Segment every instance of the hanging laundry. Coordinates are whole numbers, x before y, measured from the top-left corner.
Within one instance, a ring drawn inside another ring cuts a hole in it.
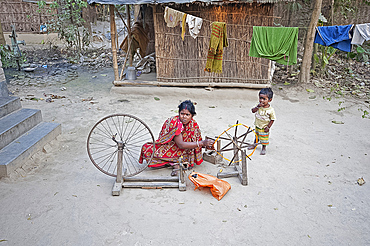
[[[141,22],[135,22],[132,28],[131,29],[132,39],[131,52],[133,56],[138,48],[140,48],[140,54],[143,58],[146,54],[146,50],[149,42],[148,31],[145,31]],[[122,42],[119,48],[123,50],[123,51],[127,52],[128,46],[128,42],[127,35]],[[146,30],[148,30],[149,29],[148,24]]]
[[[284,65],[292,65],[297,63],[297,53],[298,31],[298,27],[277,27],[257,26],[253,26],[253,32],[252,39],[249,52],[249,56],[253,57],[257,57],[266,58],[277,62]]]
[[[182,21],[182,31],[181,35],[183,41],[184,39],[185,30],[185,26],[186,18],[187,14],[184,13],[170,8],[166,6],[164,14],[164,19],[167,24],[168,27],[174,27],[178,26]]]
[[[186,22],[188,25],[190,35],[195,39],[198,35],[202,26],[203,20],[203,19],[188,14],[186,18]]]
[[[223,51],[224,47],[227,47],[228,45],[226,29],[226,23],[224,22],[213,22],[211,25],[211,30],[212,30],[209,47],[208,52],[206,67],[203,71],[211,72],[222,73],[222,67]]]
[[[342,26],[322,26],[316,27],[316,32],[314,42],[320,44],[324,46],[332,46],[332,47],[346,52],[350,52],[351,50],[351,39],[350,30],[352,29],[353,25],[346,25]]]
[[[366,41],[370,40],[370,23],[366,23],[368,24],[356,24],[355,29],[354,27],[353,37],[351,43],[352,44],[361,45]]]
[[[182,22],[182,30],[181,37],[184,42],[185,30],[185,26],[187,15],[188,14],[184,14],[182,20],[181,24]]]

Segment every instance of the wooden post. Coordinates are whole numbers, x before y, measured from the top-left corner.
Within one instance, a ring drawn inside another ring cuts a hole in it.
[[[126,4],[126,9],[127,21],[128,35],[128,39],[127,40],[129,45],[131,42],[132,37],[131,34],[131,26],[130,9],[130,5]],[[133,61],[132,58],[132,54],[131,49],[126,51],[130,53],[129,56],[129,66],[132,66]]]
[[[244,149],[241,154],[242,158],[242,163],[241,168],[242,173],[238,176],[241,182],[241,184],[245,186],[248,185],[247,168],[247,163],[246,152]]]
[[[186,189],[185,177],[184,173],[183,158],[184,157],[180,157],[179,160],[179,188],[180,191],[185,191]]]
[[[126,65],[129,54],[128,50],[132,49],[131,48],[131,41],[128,45],[128,47],[124,62],[121,70],[120,77],[119,76],[120,81],[122,80],[123,76],[124,69],[126,68]]]
[[[239,149],[237,143],[237,137],[233,137],[234,142],[233,140],[234,155],[234,162],[236,163],[240,160],[239,157],[238,151]]]
[[[116,38],[116,32],[115,13],[115,9],[114,5],[109,5],[110,19],[111,40],[112,51],[113,61],[113,70],[114,68],[115,81],[118,81],[119,79],[118,65],[117,58],[117,48],[116,43],[117,45]]]
[[[117,165],[117,175],[115,183],[112,190],[112,195],[115,196],[119,196],[122,188],[123,178],[122,179],[123,156],[123,144],[122,142],[118,142],[118,146]]]

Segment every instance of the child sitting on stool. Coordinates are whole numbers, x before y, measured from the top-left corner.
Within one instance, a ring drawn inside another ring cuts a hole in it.
[[[251,109],[252,113],[255,113],[255,131],[258,137],[259,141],[262,145],[262,150],[260,154],[265,156],[266,152],[266,147],[269,143],[269,135],[270,129],[276,118],[274,109],[268,104],[272,101],[273,93],[272,88],[262,88],[259,93],[259,104],[255,107]],[[249,149],[255,148],[255,145],[249,147]],[[257,144],[256,141],[255,139],[255,144]]]

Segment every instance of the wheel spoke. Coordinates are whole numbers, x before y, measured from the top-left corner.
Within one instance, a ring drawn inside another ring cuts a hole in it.
[[[216,137],[216,141],[220,141],[220,147],[217,153],[223,157],[223,158],[229,162],[229,164],[240,162],[237,157],[241,150],[246,151],[246,158],[250,158],[250,157],[254,152],[257,147],[253,145],[256,134],[255,136],[254,130],[247,126],[243,124],[238,123],[238,120],[237,123],[226,130],[220,135]],[[253,150],[248,148],[254,146]]]
[[[123,145],[122,163],[125,170],[123,176],[127,177],[135,175],[144,170],[150,163],[154,154],[154,144],[152,151],[152,156],[142,164],[139,161],[142,146],[148,142],[154,142],[153,134],[144,122],[134,116],[123,114],[115,114],[106,117],[97,122],[91,130],[88,137],[87,146],[88,154],[92,162],[99,170],[108,175],[115,177],[117,173],[118,143],[121,142]],[[111,138],[116,135],[115,139]]]

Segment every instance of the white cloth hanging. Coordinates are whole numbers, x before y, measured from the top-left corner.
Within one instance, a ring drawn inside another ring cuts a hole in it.
[[[353,38],[352,39],[351,44],[361,45],[366,41],[370,40],[370,23],[366,23],[368,24],[356,24],[353,34]]]
[[[203,19],[188,14],[186,18],[186,22],[187,22],[189,28],[189,32],[190,34],[194,39],[197,38],[198,35],[202,26],[203,20]]]

